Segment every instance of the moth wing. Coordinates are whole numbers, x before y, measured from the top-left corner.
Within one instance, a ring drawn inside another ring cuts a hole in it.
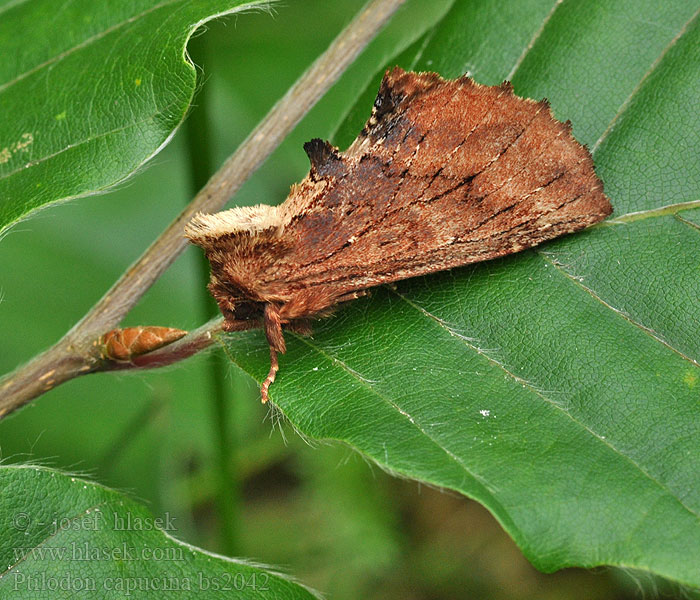
[[[284,238],[294,246],[274,267],[269,284],[283,281],[288,289],[319,290],[335,299],[367,287],[506,255],[598,222],[613,211],[595,171],[589,151],[572,137],[570,124],[555,120],[546,101],[537,102],[515,96],[509,83],[488,87],[466,77],[447,81],[433,73],[414,74],[395,68],[384,77],[370,118],[360,135],[344,153],[317,139],[304,145],[311,161],[311,171],[301,184],[295,187],[280,209]]]

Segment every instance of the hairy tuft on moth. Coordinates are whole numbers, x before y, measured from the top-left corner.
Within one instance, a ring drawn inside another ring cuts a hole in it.
[[[601,221],[613,211],[587,149],[572,138],[570,122],[556,121],[547,102],[516,97],[508,81],[499,86],[483,86],[466,77],[446,81],[437,74],[406,72],[397,67],[384,75],[370,118],[356,140],[344,152],[317,138],[303,145],[311,164],[310,172],[281,205],[236,208],[214,214],[198,214],[185,228],[186,237],[204,249],[211,266],[210,290],[225,317],[224,330],[232,331],[263,327],[270,347],[271,367],[261,389],[263,403],[268,400],[268,390],[279,368],[277,354],[285,352],[283,328],[309,334],[311,319],[329,315],[337,304],[360,296],[370,287],[510,254]]]

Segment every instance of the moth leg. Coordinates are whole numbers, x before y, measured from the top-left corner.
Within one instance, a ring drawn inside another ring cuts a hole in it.
[[[232,318],[225,317],[225,319],[222,325],[222,330],[227,332],[231,332],[240,331],[260,327],[260,320],[236,320]]]
[[[369,294],[369,290],[357,290],[359,291],[354,291],[344,294],[336,299],[337,302],[344,302],[356,299],[364,296]]]
[[[261,386],[261,399],[262,403],[266,403],[269,399],[268,394],[269,387],[274,381],[279,368],[277,352],[286,353],[286,346],[283,335],[278,307],[270,303],[265,305],[264,316],[264,328],[270,351],[271,366],[268,374]]]
[[[261,401],[263,404],[267,402],[269,398],[268,393],[269,387],[274,381],[279,368],[277,353],[275,349],[270,345],[270,352],[271,366],[267,376],[261,386]]]
[[[306,319],[297,319],[292,321],[291,321],[285,325],[285,328],[293,332],[305,337],[312,335],[312,328],[310,320]]]

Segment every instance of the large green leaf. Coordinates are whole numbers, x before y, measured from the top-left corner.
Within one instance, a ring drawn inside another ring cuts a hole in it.
[[[115,3],[58,0],[0,0],[0,133],[0,233],[29,214],[55,201],[98,192],[127,177],[165,144],[184,116],[195,88],[195,71],[184,52],[185,42],[200,24],[220,14],[237,12],[267,4],[262,0],[132,0]]]
[[[590,146],[616,213],[608,223],[512,257],[406,282],[340,309],[334,318],[318,324],[313,338],[288,337],[290,343],[270,395],[293,424],[308,437],[342,440],[392,472],[462,492],[487,506],[537,567],[547,572],[571,565],[617,565],[647,570],[693,585],[700,585],[700,337],[700,234],[700,160],[700,27],[697,1],[591,0],[585,3],[535,0],[514,3],[458,1],[434,30],[393,62],[414,70],[435,70],[451,78],[468,70],[479,82],[493,84],[511,78],[518,94],[535,98],[548,97],[558,118],[572,120],[577,138]],[[260,381],[269,367],[265,339],[259,331],[227,335],[224,342],[231,358]],[[368,115],[376,85],[352,112],[335,143],[347,144]]]
[[[316,594],[280,574],[261,566],[208,553],[177,540],[177,519],[169,515],[156,519],[148,510],[121,494],[92,482],[51,469],[28,466],[2,466],[0,470],[0,514],[3,522],[0,531],[0,596],[16,598],[69,598],[81,595],[93,598],[153,597],[164,598],[212,598],[229,597],[257,599],[317,599]]]
[[[230,485],[230,502],[241,510],[233,552],[220,543],[221,522],[212,498],[217,476],[213,432],[221,428],[209,400],[212,390],[203,356],[177,368],[124,375],[104,374],[79,379],[53,390],[46,398],[0,422],[0,452],[4,461],[36,460],[69,470],[79,468],[91,477],[145,501],[156,516],[168,512],[176,517],[179,538],[207,550],[277,564],[318,589],[333,589],[334,597],[358,598],[383,571],[394,572],[403,554],[397,546],[408,538],[395,534],[397,504],[381,503],[383,485],[366,494],[367,477],[373,478],[362,459],[338,471],[336,461],[348,451],[310,452],[305,443],[284,444],[280,435],[271,435],[265,407],[255,402],[256,386],[251,379],[242,389],[238,368],[225,378],[232,404],[230,422],[236,433],[229,438],[238,479]],[[0,332],[0,374],[8,371],[63,335],[163,228],[191,196],[182,128],[146,170],[108,194],[69,203],[23,223],[0,243]],[[359,9],[365,0],[341,0],[331,3],[315,1],[278,6],[279,18],[263,12],[208,23],[202,40],[209,46],[205,57],[192,55],[205,72],[196,85],[210,87],[211,133],[205,140],[214,150],[216,164],[224,159],[290,84],[330,42]],[[319,105],[242,193],[252,199],[279,198],[305,167],[306,157],[297,151],[307,135],[303,128],[328,135],[344,114],[328,104],[333,96],[353,101],[358,85],[381,64],[376,50],[355,63],[352,70]],[[189,329],[202,324],[197,296],[209,296],[191,272],[201,257],[194,246],[163,276],[127,318],[127,324],[162,323]],[[393,47],[427,29],[423,13],[433,9],[412,0],[384,32],[380,47]],[[314,473],[292,486],[284,475],[293,463],[295,472]],[[310,40],[302,25],[312,18],[324,25]],[[192,109],[200,111],[207,100],[199,93]],[[329,471],[338,488],[328,484],[325,472]],[[260,491],[261,479],[275,484]],[[46,293],[51,293],[51,309],[46,311]],[[346,560],[350,548],[354,548],[354,559]],[[315,490],[324,481],[321,494]]]

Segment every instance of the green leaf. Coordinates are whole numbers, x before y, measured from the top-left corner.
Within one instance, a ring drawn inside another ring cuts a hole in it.
[[[197,27],[213,17],[267,5],[264,0],[172,0],[168,1],[136,0],[107,4],[84,0],[25,0],[0,0],[0,114],[13,116],[0,119],[0,233],[38,209],[61,200],[97,193],[128,177],[167,143],[177,126],[182,122],[195,88],[195,71],[184,50],[186,42]]]
[[[4,522],[0,531],[0,596],[16,598],[70,598],[81,592],[95,598],[121,597],[196,598],[219,598],[223,595],[254,599],[317,599],[315,593],[269,568],[212,554],[177,540],[177,519],[168,514],[159,518],[125,496],[95,483],[48,468],[29,466],[2,466],[0,470],[0,513]]]
[[[576,137],[590,147],[616,213],[607,223],[515,256],[405,282],[340,308],[333,318],[318,323],[311,339],[288,334],[288,350],[270,395],[293,425],[309,437],[341,440],[394,473],[458,491],[485,504],[537,567],[548,572],[568,566],[616,565],[646,570],[692,585],[700,585],[700,336],[700,162],[696,151],[700,144],[700,28],[697,1],[672,2],[592,0],[586,3],[534,0],[512,3],[459,1],[436,27],[400,57],[387,63],[453,77],[467,71],[481,83],[494,84],[511,78],[519,96],[549,98],[557,118],[572,120]],[[242,332],[224,337],[230,358],[260,381],[270,365],[262,332]],[[353,110],[335,142],[347,145],[367,118],[380,74]]]

